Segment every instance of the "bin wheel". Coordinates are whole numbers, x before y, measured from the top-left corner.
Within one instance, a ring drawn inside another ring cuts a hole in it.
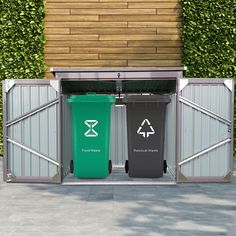
[[[73,160],[71,160],[70,163],[70,173],[73,173],[74,171],[74,167]]]
[[[163,165],[163,170],[165,174],[167,171],[167,162],[168,161],[164,160]]]
[[[110,175],[112,172],[112,162],[113,161],[109,160],[109,164],[108,169]]]
[[[127,159],[125,162],[125,172],[128,173],[129,171],[129,164]]]

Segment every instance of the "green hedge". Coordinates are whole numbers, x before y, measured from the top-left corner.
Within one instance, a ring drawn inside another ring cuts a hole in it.
[[[43,78],[45,69],[44,58],[44,46],[45,38],[43,33],[44,27],[43,19],[44,19],[44,0],[0,0],[0,80],[7,79],[34,78]],[[0,155],[2,155],[2,142],[0,142]],[[1,112],[1,116],[0,125],[2,130],[2,109]],[[0,138],[2,139],[2,134]]]
[[[183,26],[182,30],[183,50],[183,64],[188,67],[184,75],[187,77],[203,77],[236,78],[236,4],[236,0],[182,0],[183,14]],[[234,142],[236,145],[236,124],[233,131],[235,135]],[[234,144],[234,156],[236,154],[236,148]],[[235,122],[236,120],[236,114],[235,116]]]
[[[2,91],[1,93],[2,89],[2,85],[0,82],[0,131],[1,129],[0,136],[0,158],[3,154],[3,131],[2,122],[3,118],[2,113],[3,115],[2,110]]]
[[[182,32],[183,48],[183,64],[188,67],[185,76],[192,77],[221,77],[225,78],[230,77],[232,78],[236,76],[236,60],[235,62],[236,54],[236,40],[235,36],[236,32],[236,4],[235,0],[182,0],[183,12],[183,28]]]

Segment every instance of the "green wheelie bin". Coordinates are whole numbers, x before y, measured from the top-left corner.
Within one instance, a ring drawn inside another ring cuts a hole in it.
[[[111,107],[115,102],[115,97],[108,95],[89,94],[84,95],[72,95],[68,100],[69,105],[70,103],[72,114],[72,129],[73,151],[73,168],[74,176],[80,178],[103,178],[107,177],[112,168],[111,161],[109,161],[109,153],[110,131],[110,119]]]

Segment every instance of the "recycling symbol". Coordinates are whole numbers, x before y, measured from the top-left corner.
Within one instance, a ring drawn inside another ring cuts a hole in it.
[[[143,135],[144,138],[148,138],[150,136],[148,135],[155,134],[155,131],[150,122],[148,119],[144,119],[137,131],[137,134]],[[147,129],[148,127],[148,131]]]

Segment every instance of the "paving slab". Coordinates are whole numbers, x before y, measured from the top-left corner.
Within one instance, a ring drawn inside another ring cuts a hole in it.
[[[0,236],[59,236],[63,235],[78,236],[92,236],[96,235],[107,236],[160,236],[164,235],[171,236],[197,235],[201,236],[229,235],[236,236],[236,176],[234,176],[232,183],[224,184],[184,184],[169,186],[71,186],[44,184],[37,184],[5,183],[2,179],[2,160],[0,163]]]

